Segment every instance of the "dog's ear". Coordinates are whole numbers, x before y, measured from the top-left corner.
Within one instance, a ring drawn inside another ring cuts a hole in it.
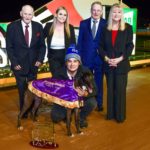
[[[87,71],[83,73],[83,78],[82,76],[83,82],[88,86],[86,87],[93,88],[93,83],[92,85],[93,79],[93,73],[92,75],[91,71]]]
[[[88,82],[92,81],[93,77],[93,74],[89,71],[88,71],[84,73],[82,79],[83,77],[83,80]]]
[[[74,82],[74,86],[75,88],[78,87],[79,84],[78,79],[75,79]]]
[[[82,82],[83,82],[81,77],[79,77],[75,79],[74,82],[74,86],[77,87],[81,87],[82,86]]]

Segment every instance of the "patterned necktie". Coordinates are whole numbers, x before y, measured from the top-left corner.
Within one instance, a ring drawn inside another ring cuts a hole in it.
[[[96,24],[98,21],[97,20],[93,20],[92,33],[93,38],[95,38],[96,32]]]
[[[26,25],[25,28],[25,37],[26,43],[29,47],[29,33],[28,29],[29,25]]]

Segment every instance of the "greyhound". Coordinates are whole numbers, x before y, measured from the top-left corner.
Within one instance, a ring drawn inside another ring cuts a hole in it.
[[[93,77],[90,71],[87,71],[83,73],[79,78],[75,79],[74,84],[74,88],[77,88],[78,87],[86,91],[86,95],[87,97],[88,93],[91,93],[93,88],[92,82],[93,78]],[[74,136],[71,131],[71,115],[74,110],[75,122],[75,124],[77,131],[78,134],[83,134],[83,133],[80,129],[80,108],[76,108],[78,107],[74,108],[73,110],[69,108],[67,108],[67,120],[66,124],[67,130],[67,135],[72,137]],[[78,105],[82,107],[84,104],[82,103],[80,104]],[[80,103],[80,101],[78,102]]]
[[[34,100],[34,104],[31,113],[31,117],[33,121],[36,121],[36,113],[38,108],[41,103],[42,99],[31,92],[32,91],[27,90],[25,94],[24,104],[23,108],[20,112],[18,116],[18,119],[17,126],[19,130],[22,130],[24,128],[21,125],[21,119],[23,115],[30,107]],[[74,88],[76,89],[78,87],[82,88],[84,90],[88,92],[86,93],[91,93],[93,88],[92,81],[93,77],[91,73],[92,72],[86,71],[78,78],[74,80]],[[80,119],[79,115],[80,113],[80,108],[76,108],[78,107],[71,109],[72,108],[67,108],[66,125],[67,131],[67,135],[72,137],[74,136],[71,131],[71,117],[73,112],[74,114],[75,120],[75,124],[77,131],[78,134],[83,134],[83,133],[80,129],[80,124],[79,126]],[[80,100],[79,102],[80,104],[78,105],[83,106],[83,104]]]

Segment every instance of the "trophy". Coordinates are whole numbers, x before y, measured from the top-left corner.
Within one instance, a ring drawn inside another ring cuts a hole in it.
[[[32,140],[30,141],[30,145],[34,146],[32,147],[44,148],[51,149],[58,148],[58,144],[55,141],[54,125],[55,124],[51,121],[47,122],[35,122],[33,125],[32,133],[31,134]]]

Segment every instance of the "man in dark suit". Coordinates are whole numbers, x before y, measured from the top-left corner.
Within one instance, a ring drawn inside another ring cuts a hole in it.
[[[103,109],[103,62],[99,56],[98,51],[99,44],[101,36],[101,32],[104,25],[105,27],[106,22],[102,17],[101,19],[102,13],[102,4],[98,1],[96,1],[92,3],[91,8],[91,17],[85,20],[81,21],[79,31],[78,43],[77,46],[81,54],[81,57],[83,65],[88,67],[93,73],[95,78],[95,81],[97,85],[98,93],[97,97],[98,111],[102,111]]]
[[[24,102],[24,96],[27,86],[28,81],[30,81],[36,79],[37,75],[38,67],[42,64],[45,54],[46,48],[43,34],[43,30],[42,25],[36,22],[32,21],[33,16],[34,14],[34,10],[32,6],[28,5],[24,5],[21,10],[20,13],[21,19],[13,22],[8,25],[6,36],[6,45],[7,53],[11,63],[11,68],[15,76],[17,84],[19,94],[20,110],[22,109]]]

